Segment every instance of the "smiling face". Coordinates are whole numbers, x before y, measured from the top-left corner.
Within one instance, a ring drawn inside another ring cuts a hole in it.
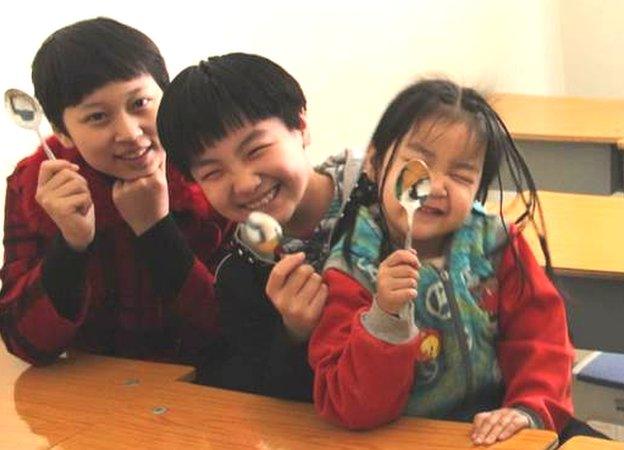
[[[415,213],[412,234],[414,248],[424,257],[437,256],[442,252],[445,238],[461,227],[471,210],[481,179],[485,150],[476,140],[474,134],[463,122],[450,122],[442,120],[425,120],[405,136],[396,151],[396,155],[390,167],[387,167],[392,152],[388,151],[380,173],[388,172],[383,192],[381,196],[391,239],[399,246],[408,230],[406,214],[396,197],[394,188],[401,169],[408,161],[416,158],[421,159],[427,164],[430,172],[430,193],[422,207]]]
[[[63,113],[63,121],[67,132],[56,131],[57,136],[66,147],[75,146],[87,163],[97,170],[115,178],[128,180],[140,178],[153,173],[163,160],[164,154],[159,141],[156,129],[156,115],[163,91],[150,75],[143,75],[127,81],[119,81],[108,83],[83,98],[79,104],[66,108]]]
[[[203,151],[191,164],[191,174],[200,185],[206,197],[218,212],[229,219],[238,222],[245,221],[252,211],[259,211],[271,215],[283,226],[290,221],[303,197],[312,173],[312,168],[306,157],[304,148],[307,144],[307,126],[303,114],[298,128],[289,130],[280,119],[274,118],[265,119],[253,124],[246,123]]]

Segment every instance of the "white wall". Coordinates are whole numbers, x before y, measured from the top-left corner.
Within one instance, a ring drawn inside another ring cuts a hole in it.
[[[624,22],[624,0],[560,0],[561,41],[565,78],[565,91],[568,95],[620,98],[624,98],[624,34],[621,27]]]
[[[617,0],[588,0],[576,2],[581,6],[569,9],[572,2],[565,0],[388,0],[381,2],[316,1],[300,2],[276,0],[219,2],[219,8],[214,7],[214,2],[181,0],[161,3],[147,0],[95,2],[6,0],[1,7],[0,47],[1,51],[0,89],[19,87],[31,92],[30,65],[35,52],[45,37],[58,28],[75,21],[100,15],[109,16],[143,30],[160,46],[173,76],[186,66],[210,55],[234,51],[256,52],[272,58],[298,78],[308,97],[312,139],[311,156],[316,162],[347,145],[365,145],[382,110],[394,94],[408,82],[422,75],[440,74],[488,90],[551,94],[582,91],[593,92],[581,76],[567,76],[566,70],[581,72],[586,68],[573,63],[574,55],[568,50],[582,48],[584,40],[572,41],[573,27],[596,12],[590,5],[605,5],[596,21],[611,17],[609,10],[623,11]],[[16,161],[30,153],[36,145],[35,135],[14,126],[4,114],[0,114],[0,130],[4,145],[0,153],[0,177],[3,183]],[[602,42],[619,33],[613,17],[611,27],[596,34],[595,43]],[[600,23],[588,22],[583,34],[595,32]],[[621,47],[607,49],[613,58],[621,58]],[[608,75],[614,85],[619,72]],[[6,19],[21,16],[28,19],[24,21]],[[599,81],[604,74],[596,73],[592,77]],[[566,37],[566,46],[562,46],[562,36]]]

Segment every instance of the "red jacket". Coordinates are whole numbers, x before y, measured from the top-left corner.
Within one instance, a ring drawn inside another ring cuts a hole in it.
[[[362,315],[371,309],[372,294],[349,275],[337,269],[328,269],[323,276],[329,287],[329,296],[320,322],[312,336],[309,349],[309,359],[315,373],[314,400],[318,413],[331,421],[350,428],[369,428],[394,420],[403,414],[412,392],[415,376],[421,356],[422,333],[402,344],[392,344],[376,338],[362,325]],[[518,297],[521,275],[516,267],[511,244],[507,245],[496,273],[498,288],[484,296],[482,307],[493,313],[498,319],[498,337],[495,356],[501,369],[504,392],[501,406],[523,407],[538,415],[546,428],[560,430],[572,415],[571,388],[571,367],[573,359],[573,349],[569,341],[565,310],[562,298],[539,266],[522,236],[516,236],[515,247],[525,268],[527,282],[522,295]]]
[[[32,363],[49,363],[69,347],[128,357],[187,361],[195,356],[216,332],[217,306],[213,291],[213,276],[205,265],[191,254],[188,272],[178,292],[165,294],[156,291],[146,256],[138,251],[138,240],[113,205],[111,195],[112,179],[91,168],[74,149],[64,148],[54,137],[48,141],[56,156],[79,164],[81,175],[87,179],[95,208],[96,224],[96,237],[84,260],[85,278],[76,286],[64,286],[65,292],[77,293],[75,315],[60,314],[42,283],[42,268],[46,254],[60,234],[57,227],[35,200],[39,166],[46,159],[41,149],[19,163],[7,182],[4,240],[4,265],[0,273],[3,285],[0,295],[0,331],[8,350],[19,357]],[[218,215],[207,202],[198,185],[186,182],[180,173],[167,166],[171,212],[194,253],[207,262],[226,237],[231,225]],[[171,249],[163,243],[164,254]]]

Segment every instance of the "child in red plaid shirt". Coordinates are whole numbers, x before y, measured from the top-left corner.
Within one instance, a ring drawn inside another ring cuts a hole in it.
[[[159,50],[149,38],[137,30],[105,17],[75,23],[53,33],[42,45],[33,61],[32,78],[36,95],[55,132],[47,141],[57,159],[48,160],[41,148],[19,163],[7,182],[2,289],[0,296],[0,332],[9,352],[37,365],[53,361],[70,346],[110,355],[190,362],[200,353],[204,353],[216,331],[216,310],[209,262],[229,230],[229,223],[214,211],[196,185],[189,182],[167,163],[156,132],[156,111],[170,78]]]

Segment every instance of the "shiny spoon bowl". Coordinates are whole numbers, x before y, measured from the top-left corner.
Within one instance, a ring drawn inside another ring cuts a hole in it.
[[[5,107],[12,119],[18,126],[35,131],[39,139],[47,157],[52,160],[56,159],[53,153],[45,141],[40,131],[39,126],[43,116],[43,112],[39,104],[35,98],[20,90],[16,89],[8,89],[5,93],[4,97],[5,103]]]
[[[421,159],[415,159],[407,162],[401,170],[397,179],[395,187],[395,196],[406,212],[407,220],[407,232],[405,238],[404,248],[409,249],[412,245],[412,234],[414,215],[416,211],[420,208],[430,193],[431,187],[429,171],[427,166]]]
[[[238,231],[238,236],[241,242],[265,261],[274,262],[277,260],[277,255],[283,235],[282,229],[279,223],[271,216],[263,212],[255,211],[249,215],[246,221],[241,224]]]

